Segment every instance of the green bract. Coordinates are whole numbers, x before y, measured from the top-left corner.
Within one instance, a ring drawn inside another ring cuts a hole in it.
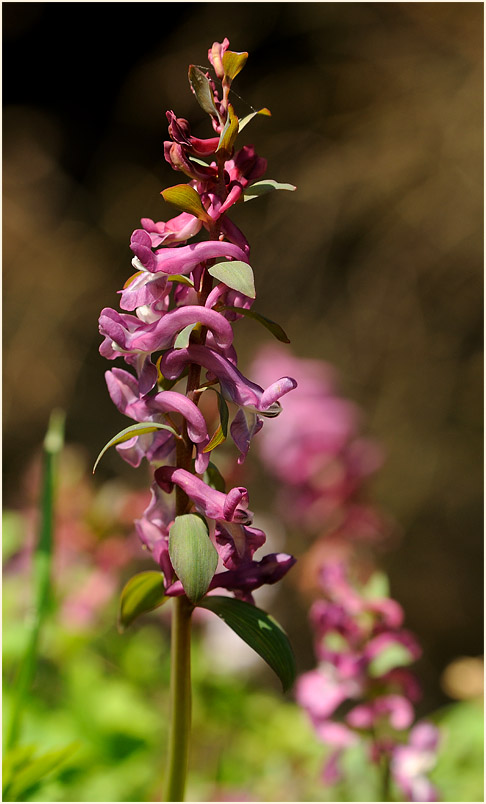
[[[156,432],[158,430],[166,430],[172,433],[174,436],[179,437],[179,433],[177,433],[175,429],[167,425],[161,423],[153,422],[146,423],[142,422],[130,426],[121,431],[110,440],[103,448],[100,452],[95,462],[93,469],[93,475],[101,458],[110,447],[126,441],[135,436],[139,436],[144,434]]]
[[[123,589],[120,597],[118,615],[118,627],[121,632],[140,615],[159,607],[168,599],[165,595],[164,574],[158,571],[146,571],[137,574],[128,581]]]
[[[243,192],[244,201],[248,201],[276,190],[296,191],[296,186],[286,183],[280,183],[274,180],[268,179],[267,179],[254,183]]]
[[[246,262],[236,261],[224,261],[217,263],[208,269],[208,273],[212,276],[225,284],[232,289],[238,291],[252,299],[256,297],[254,282],[253,270]]]
[[[172,564],[188,598],[194,603],[201,599],[207,591],[216,570],[218,561],[218,554],[210,539],[205,521],[199,516],[195,514],[188,514],[177,516],[169,531],[169,553]]]

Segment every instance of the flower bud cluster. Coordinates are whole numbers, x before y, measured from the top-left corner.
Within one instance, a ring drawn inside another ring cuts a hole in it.
[[[329,785],[341,779],[339,759],[344,750],[367,738],[372,762],[388,764],[391,777],[409,801],[436,801],[436,792],[426,775],[435,763],[439,731],[426,721],[414,725],[414,705],[421,696],[419,683],[408,665],[418,659],[422,651],[413,635],[403,628],[403,610],[383,589],[377,594],[376,583],[384,583],[384,577],[366,567],[367,583],[358,578],[363,566],[358,550],[383,540],[389,530],[384,518],[366,499],[366,481],[382,462],[380,448],[360,435],[358,408],[338,394],[332,368],[318,360],[301,360],[273,348],[261,350],[253,365],[254,375],[263,383],[270,369],[289,371],[298,379],[298,390],[289,399],[285,412],[271,432],[265,431],[258,443],[264,464],[280,481],[279,513],[292,525],[299,523],[299,531],[320,537],[303,560],[307,588],[313,573],[318,577],[319,597],[311,606],[310,617],[318,666],[297,679],[296,700],[308,713],[318,738],[333,749],[323,769],[323,781]]]
[[[242,486],[224,492],[224,482],[212,460],[213,450],[225,439],[229,408],[234,413],[229,432],[243,462],[253,436],[263,427],[263,417],[275,417],[281,410],[279,399],[297,384],[286,375],[264,388],[249,380],[237,367],[237,356],[233,343],[233,323],[243,317],[239,310],[249,310],[254,302],[248,240],[227,215],[228,210],[244,197],[244,191],[266,171],[266,163],[250,145],[235,151],[234,143],[241,124],[228,100],[231,81],[244,64],[247,54],[230,52],[228,39],[214,44],[207,54],[221,85],[220,89],[209,73],[191,66],[189,76],[191,87],[202,108],[209,113],[215,136],[203,140],[192,135],[188,121],[167,111],[170,140],[164,144],[164,157],[171,166],[191,180],[162,192],[163,197],[183,211],[165,223],[143,218],[129,240],[135,274],[128,279],[120,293],[120,311],[104,308],[98,322],[103,341],[99,353],[109,360],[122,359],[132,371],[117,367],[105,373],[108,391],[119,411],[146,428],[116,446],[121,456],[135,468],[145,459],[153,469],[151,502],[135,526],[141,540],[163,570],[167,595],[183,595],[184,589],[174,573],[169,553],[169,531],[175,515],[197,512],[206,519],[210,537],[219,555],[219,565],[209,588],[224,588],[251,602],[253,590],[265,583],[275,583],[295,561],[287,554],[273,554],[256,561],[253,554],[265,541],[265,533],[252,526],[253,516],[248,509],[248,493]],[[222,424],[212,437],[198,403],[207,390],[218,392]],[[217,265],[223,278],[215,286],[211,268]],[[189,242],[203,232],[209,239]],[[240,284],[241,270],[250,283]]]

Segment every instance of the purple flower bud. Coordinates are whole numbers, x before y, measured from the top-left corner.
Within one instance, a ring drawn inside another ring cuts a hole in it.
[[[170,493],[174,484],[179,486],[193,502],[198,512],[211,519],[242,524],[251,524],[253,517],[253,513],[247,510],[248,502],[248,493],[246,488],[240,487],[232,488],[227,495],[210,487],[202,480],[186,470],[165,466],[157,469],[154,476],[156,481],[163,490]]]

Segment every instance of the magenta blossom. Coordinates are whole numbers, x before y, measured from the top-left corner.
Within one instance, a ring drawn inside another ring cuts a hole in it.
[[[161,372],[169,379],[176,379],[188,363],[196,363],[205,368],[219,380],[223,396],[239,406],[248,408],[265,416],[272,417],[277,416],[281,411],[280,398],[296,387],[296,381],[289,377],[283,377],[270,385],[266,390],[249,380],[233,365],[226,359],[213,350],[203,346],[191,345],[187,349],[170,350],[165,354],[161,362]]]
[[[225,494],[210,487],[199,478],[183,469],[178,469],[173,467],[165,466],[155,470],[155,480],[164,491],[170,492],[174,484],[178,485],[194,503],[197,511],[211,519],[230,523],[251,524],[253,517],[252,512],[248,510],[248,493],[245,487],[235,487]]]
[[[152,244],[150,235],[146,231],[138,229],[133,232],[130,245],[135,257],[131,264],[140,271],[144,269],[153,273],[158,272],[168,275],[178,274],[183,275],[191,274],[202,262],[212,259],[230,257],[243,262],[249,262],[246,253],[239,247],[231,243],[216,241],[206,241],[190,245],[173,248],[163,248],[155,253],[151,249]]]

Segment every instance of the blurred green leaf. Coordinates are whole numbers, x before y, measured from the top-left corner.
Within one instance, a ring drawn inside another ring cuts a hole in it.
[[[218,558],[217,552],[209,537],[208,529],[204,520],[196,514],[188,514],[177,516],[169,531],[169,553],[172,564],[177,575],[181,582],[188,597],[193,603],[197,602],[206,592],[217,568]]]
[[[166,430],[172,433],[174,436],[179,437],[179,433],[173,428],[168,425],[156,422],[146,423],[141,422],[130,426],[121,431],[111,439],[103,448],[100,452],[95,462],[93,469],[93,474],[94,474],[98,464],[103,456],[110,447],[129,440],[133,437],[155,432],[158,430]]]
[[[207,222],[211,220],[203,206],[199,195],[195,189],[188,184],[179,184],[166,189],[161,192],[164,200],[182,211],[193,215],[202,221]]]
[[[201,107],[207,114],[214,116],[219,116],[214,102],[214,98],[208,77],[195,65],[190,65],[188,73],[189,82],[193,92]]]
[[[266,179],[261,181],[256,182],[246,189],[243,194],[243,199],[245,202],[261,196],[276,190],[296,191],[296,186],[286,183],[280,183],[274,180]]]
[[[208,268],[208,273],[219,281],[223,282],[230,288],[235,290],[253,299],[256,297],[253,272],[251,266],[244,262],[238,261],[222,261]]]
[[[285,691],[291,687],[295,679],[296,672],[294,655],[288,637],[276,620],[263,611],[249,603],[229,597],[209,596],[200,601],[198,605],[213,612],[218,616],[248,644],[272,668],[279,678]]]
[[[5,510],[2,514],[2,557],[5,562],[20,549],[25,538],[25,534],[26,524],[23,516],[19,512],[11,510]]]
[[[4,760],[3,771],[3,801],[21,801],[50,773],[65,763],[78,747],[76,742],[61,749],[50,751],[37,757],[33,757],[33,750],[30,746],[26,749],[15,749],[7,754]]]
[[[407,647],[399,643],[394,643],[387,646],[377,655],[373,658],[369,664],[368,669],[369,674],[374,678],[380,677],[394,668],[406,666],[410,664],[414,661],[414,657]]]
[[[228,310],[242,315],[255,320],[264,326],[280,341],[284,343],[290,343],[290,340],[281,326],[272,320],[261,314],[254,311],[243,308],[223,305],[225,306],[218,306],[217,310]]]
[[[165,603],[168,599],[165,595],[164,576],[162,572],[156,571],[145,571],[134,576],[127,582],[122,591],[119,602],[118,621],[119,630],[122,631],[140,615],[159,607]]]
[[[379,598],[378,599],[389,597],[390,593],[390,589],[388,577],[384,572],[376,571],[371,576],[366,584],[362,589],[363,596],[369,599]]]

